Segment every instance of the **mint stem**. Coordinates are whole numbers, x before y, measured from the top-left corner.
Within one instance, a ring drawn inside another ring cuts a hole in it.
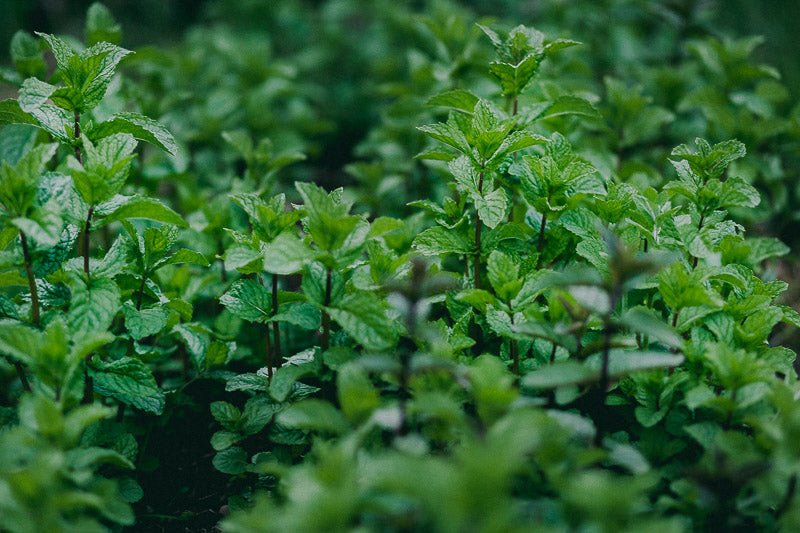
[[[80,147],[77,143],[79,141],[81,133],[80,126],[80,114],[77,110],[74,115],[74,135],[76,142],[76,144],[74,148],[75,156],[78,161],[81,165],[83,164],[82,155]]]
[[[282,353],[280,335],[280,329],[279,322],[275,321],[272,324],[273,335],[274,341],[276,362],[278,367],[280,367],[282,362]],[[272,316],[278,313],[278,274],[272,274]]]
[[[273,360],[270,337],[270,325],[268,321],[265,325],[265,357],[268,371],[268,381],[271,381],[273,373]],[[257,274],[256,279],[263,288],[264,284],[261,274]],[[273,294],[273,309],[271,310],[271,314],[275,314],[274,292]]]
[[[268,376],[268,380],[270,383],[273,376],[273,360],[270,343],[270,328],[268,322],[265,326],[265,352]]]
[[[480,269],[481,245],[482,221],[476,207],[475,220],[475,246],[476,250],[473,260],[474,289],[481,289]],[[485,160],[481,160],[481,171],[479,176],[478,191],[482,196],[485,163]]]
[[[89,237],[91,226],[91,221],[94,210],[93,204],[89,209],[83,233],[82,242],[83,254],[84,270],[88,283],[90,276],[90,267],[89,263],[90,247],[90,237]]]
[[[147,271],[145,271],[142,276],[142,279],[139,288],[137,298],[136,309],[140,311],[143,298],[143,295],[146,283],[147,275]]]
[[[547,220],[547,214],[543,212],[541,223],[537,248],[538,257],[537,258],[537,270],[541,268],[542,264],[542,258],[544,247],[546,226]]]
[[[328,350],[330,346],[330,317],[326,310],[322,310],[322,330],[321,349],[323,353]],[[330,305],[332,286],[332,271],[328,267],[326,275],[326,281],[324,307],[326,308]]]
[[[32,264],[32,260],[29,251],[26,235],[20,230],[20,237],[27,278],[30,292],[31,294],[31,321],[35,326],[39,326],[40,316],[40,306],[38,294],[38,290],[36,284]]]
[[[14,360],[13,364],[23,387],[26,392],[32,392],[32,389],[28,380],[25,374],[24,367],[21,362]]]

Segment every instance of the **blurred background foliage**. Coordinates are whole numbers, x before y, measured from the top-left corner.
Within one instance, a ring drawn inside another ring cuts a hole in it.
[[[523,23],[553,36],[574,39],[584,44],[543,68],[542,80],[528,96],[536,101],[574,94],[594,103],[603,118],[574,128],[571,139],[600,170],[638,187],[657,184],[670,175],[665,157],[673,146],[701,136],[715,142],[738,137],[753,156],[736,171],[759,188],[766,198],[756,211],[738,213],[738,221],[753,230],[778,236],[793,248],[799,240],[794,228],[800,220],[800,190],[792,179],[800,170],[800,69],[800,44],[791,21],[800,19],[800,3],[793,0],[599,0],[588,2],[561,0],[294,0],[290,1],[248,0],[108,0],[107,6],[123,29],[121,45],[138,52],[124,63],[139,84],[121,90],[147,113],[166,122],[182,146],[183,160],[154,179],[169,177],[177,196],[200,188],[226,192],[243,163],[222,132],[246,129],[256,143],[268,138],[259,157],[285,162],[303,153],[308,159],[280,174],[278,188],[297,179],[314,181],[326,187],[357,184],[361,209],[405,216],[415,212],[405,204],[411,200],[443,194],[431,189],[430,168],[413,159],[428,143],[414,128],[439,116],[424,104],[435,92],[470,85],[483,97],[491,91],[486,66],[493,54],[475,21],[508,28]],[[4,0],[0,38],[7,43],[18,29],[80,36],[89,0]],[[184,194],[187,212],[202,206],[194,194]],[[551,121],[550,130],[560,131],[569,119]],[[8,47],[1,49],[0,64],[9,65]],[[3,97],[14,97],[14,87],[2,84]]]
[[[663,16],[667,10],[688,11],[699,9],[706,13],[705,18],[710,24],[701,29],[719,34],[760,35],[766,40],[756,56],[762,60],[769,60],[781,71],[788,86],[797,95],[800,85],[800,66],[796,60],[800,53],[800,41],[791,22],[800,19],[800,3],[793,0],[771,0],[766,3],[747,0],[625,0],[614,4],[627,5],[633,10],[650,11],[654,24],[669,24],[675,21]],[[317,17],[327,5],[339,3],[328,0],[300,0],[273,2],[266,0],[244,0],[237,2],[214,0],[138,0],[134,2],[123,0],[107,0],[106,4],[126,31],[124,45],[132,47],[143,45],[165,45],[178,42],[189,27],[198,24],[212,24],[226,18],[225,11],[231,9],[231,19],[244,12],[252,16],[247,19],[253,25],[271,33],[277,20],[267,12],[286,9],[278,4],[298,4],[307,8],[306,13]],[[3,16],[0,20],[0,42],[8,42],[18,29],[54,33],[78,33],[82,30],[86,11],[92,0],[3,0]],[[581,2],[574,0],[464,0],[458,3],[481,15],[506,18],[524,24],[538,26],[550,13]],[[596,7],[586,10],[587,15],[612,23],[612,11]],[[429,2],[406,0],[393,3],[416,7]],[[0,50],[0,61],[8,62],[8,48]],[[371,0],[352,0],[350,4],[372,5]],[[298,31],[302,26],[280,28],[284,33]],[[601,5],[610,3],[602,1],[591,3]],[[576,28],[575,38],[581,37]]]
[[[661,182],[668,149],[699,135],[716,142],[736,136],[755,157],[737,171],[760,188],[767,198],[753,216],[742,213],[739,221],[752,228],[758,220],[764,233],[776,234],[794,246],[800,188],[788,185],[800,166],[800,109],[795,105],[800,94],[799,42],[789,21],[800,19],[800,3],[790,0],[753,3],[745,0],[600,0],[589,2],[558,0],[467,0],[298,0],[274,2],[265,0],[110,0],[106,5],[124,30],[121,44],[138,52],[126,62],[140,85],[128,94],[147,112],[164,120],[184,147],[185,160],[171,177],[173,182],[225,190],[241,164],[221,135],[223,131],[246,130],[258,141],[269,137],[268,155],[279,159],[303,153],[308,160],[280,176],[283,183],[310,179],[328,188],[356,183],[364,192],[359,204],[374,212],[377,205],[387,214],[409,215],[408,200],[436,195],[425,178],[431,170],[412,158],[427,142],[414,128],[436,116],[424,103],[433,93],[462,85],[488,87],[486,67],[492,53],[474,21],[509,27],[520,24],[536,27],[548,35],[578,40],[585,44],[544,68],[544,80],[530,96],[542,99],[575,93],[596,105],[604,120],[577,129],[571,138],[600,169],[638,186]],[[18,29],[80,36],[89,0],[5,0],[0,25],[1,42],[9,42]],[[617,155],[617,162],[597,160],[609,150]],[[9,65],[8,48],[3,48],[0,63]],[[3,86],[4,97],[14,97],[14,87]]]

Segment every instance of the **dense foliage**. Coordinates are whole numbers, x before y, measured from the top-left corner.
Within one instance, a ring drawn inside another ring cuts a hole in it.
[[[0,72],[15,94],[0,105],[0,532],[199,531],[215,527],[228,532],[432,531],[441,532],[797,531],[800,526],[800,388],[791,341],[800,316],[785,299],[788,245],[795,245],[800,112],[775,69],[752,59],[760,39],[710,36],[713,21],[701,2],[597,2],[620,22],[607,28],[581,3],[557,2],[544,9],[536,29],[517,20],[485,20],[450,2],[329,1],[314,10],[302,3],[220,2],[211,6],[219,24],[195,27],[176,48],[127,50],[112,12],[98,2],[89,8],[83,38],[19,31],[10,44],[13,65]]]

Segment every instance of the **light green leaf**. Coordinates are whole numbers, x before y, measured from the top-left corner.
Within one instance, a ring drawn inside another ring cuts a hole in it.
[[[430,98],[425,104],[428,107],[444,107],[471,114],[479,98],[467,90],[459,89],[455,89],[441,93]]]
[[[248,457],[247,453],[242,448],[236,447],[232,447],[221,451],[215,455],[212,461],[213,466],[218,470],[223,473],[231,475],[239,475],[246,472],[248,465],[247,461]]]
[[[252,322],[265,322],[272,314],[270,294],[264,287],[254,280],[248,279],[241,279],[234,282],[227,292],[220,297],[220,301],[231,313],[240,318]]]
[[[572,385],[578,385],[594,381],[599,378],[599,372],[583,364],[576,361],[563,361],[539,368],[528,374],[522,379],[522,385],[527,388],[536,389],[551,389],[563,386]]]
[[[103,41],[115,44],[119,44],[122,35],[121,26],[115,20],[109,9],[99,2],[94,2],[87,11],[85,32],[86,42],[90,46]]]
[[[276,314],[269,319],[270,322],[277,321],[287,322],[307,330],[316,330],[320,327],[321,313],[315,306],[307,303],[297,303],[291,305],[286,309]]]
[[[561,96],[549,106],[540,119],[546,119],[558,116],[569,115],[577,115],[592,118],[599,118],[600,114],[596,108],[588,101],[582,98],[571,96]]]
[[[139,409],[159,415],[163,412],[165,401],[164,393],[158,386],[149,368],[140,360],[129,357],[123,357],[114,361],[106,362],[95,359],[93,363],[95,370],[93,377],[94,388],[97,393],[105,396],[109,396]]]
[[[621,377],[635,372],[660,368],[671,368],[679,365],[685,360],[683,355],[665,352],[647,351],[631,351],[620,349],[612,349],[609,353],[609,377]],[[601,354],[598,353],[588,358],[586,364],[599,372],[601,367]]]
[[[645,334],[661,342],[665,345],[672,348],[681,348],[684,342],[682,337],[651,310],[647,308],[639,306],[631,309],[622,317],[621,323],[634,331]]]
[[[271,273],[281,275],[289,275],[301,271],[306,264],[314,258],[314,252],[306,246],[293,232],[284,232],[279,235],[271,242],[266,245],[264,253],[264,270]]]
[[[501,222],[505,220],[507,211],[509,206],[509,201],[504,189],[499,188],[482,196],[476,194],[472,195],[472,199],[475,205],[481,220],[492,230]]]
[[[96,225],[101,226],[106,225],[112,222],[138,218],[153,220],[181,227],[186,227],[189,225],[177,213],[157,199],[144,197],[137,195],[125,198],[122,204],[107,215]]]
[[[467,254],[471,252],[474,244],[458,232],[439,226],[434,226],[424,231],[414,239],[413,247],[421,254],[430,256],[446,253],[450,253]]]
[[[277,402],[284,402],[291,392],[294,384],[297,380],[309,374],[313,374],[315,367],[315,363],[306,363],[299,365],[286,365],[276,370],[269,386],[269,393]]]
[[[158,307],[147,309],[137,310],[135,306],[127,301],[123,307],[125,319],[125,327],[134,339],[139,340],[145,337],[157,334],[163,330],[166,326],[169,314],[165,309]]]
[[[322,400],[308,399],[291,406],[277,415],[277,419],[282,425],[307,431],[317,431],[334,434],[343,434],[349,426],[342,413],[329,403]]]
[[[70,328],[74,331],[108,330],[114,318],[120,307],[120,291],[117,285],[111,280],[103,278],[92,278],[88,285],[82,279],[75,277],[72,286],[72,299],[67,318]]]
[[[327,309],[330,315],[347,333],[368,350],[379,350],[391,348],[397,342],[397,330],[387,316],[379,300],[370,293],[359,292],[346,295],[336,304],[337,308]]]
[[[3,126],[11,124],[25,124],[38,126],[39,124],[32,115],[22,110],[17,100],[13,99],[7,99],[0,101],[0,126]]]
[[[178,147],[172,134],[162,125],[158,122],[141,114],[131,112],[117,113],[110,119],[97,125],[87,133],[89,138],[95,141],[116,133],[125,133],[130,134],[137,139],[152,144],[173,155],[177,154]]]
[[[179,264],[193,264],[203,266],[209,266],[209,262],[203,254],[189,249],[181,248],[175,252],[175,253],[159,262],[154,265],[158,268],[168,265]]]

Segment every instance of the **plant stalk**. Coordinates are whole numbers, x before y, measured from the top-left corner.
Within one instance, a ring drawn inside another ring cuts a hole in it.
[[[512,362],[512,371],[514,375],[519,376],[520,374],[520,363],[518,341],[515,339],[510,339],[510,347],[509,349]],[[510,317],[511,324],[513,328],[514,322],[514,317],[513,312]]]
[[[270,341],[270,328],[269,323],[265,323],[265,330],[264,334],[265,338],[265,356],[267,365],[268,381],[270,383],[273,376],[273,360]]]
[[[272,323],[272,327],[275,351],[275,357],[278,368],[280,367],[282,362],[282,354],[279,322],[275,321]],[[272,274],[272,315],[277,314],[278,306],[278,274]]]
[[[704,223],[705,215],[705,211],[704,209],[701,213],[701,214],[697,229],[698,229],[698,233],[702,228]],[[693,255],[692,260],[692,269],[694,269],[698,266],[699,258]]]
[[[474,289],[481,289],[480,268],[481,244],[482,222],[476,207],[475,218],[475,246],[476,250],[473,260]],[[479,177],[478,190],[480,195],[482,195],[485,161],[482,159],[481,166],[481,171]]]
[[[147,271],[145,271],[142,276],[142,280],[139,287],[137,295],[137,299],[135,307],[137,311],[141,310],[141,306],[147,277]],[[131,336],[129,339],[127,350],[127,356],[130,357],[133,355],[134,347],[134,338]]]
[[[83,164],[82,155],[80,147],[77,142],[80,138],[81,133],[80,124],[80,114],[77,110],[74,115],[74,134],[76,141],[76,145],[74,148],[75,156],[78,161],[81,165]]]
[[[84,228],[82,240],[82,250],[84,266],[84,271],[87,277],[87,283],[90,278],[90,266],[89,262],[90,252],[90,239],[91,221],[94,210],[94,205],[90,206]]]
[[[542,264],[542,258],[544,247],[545,234],[546,228],[547,218],[547,214],[543,212],[542,217],[537,246],[537,251],[538,255],[537,260],[537,270],[541,268]]]
[[[775,516],[779,517],[783,515],[789,507],[795,495],[798,481],[798,475],[795,471],[789,478],[787,486],[787,490],[780,504],[775,511]]]
[[[330,348],[330,317],[326,310],[323,310],[321,318],[322,324],[322,330],[321,349],[323,353]],[[326,274],[326,281],[324,307],[326,308],[330,305],[332,286],[332,272],[330,268],[328,268]]]
[[[31,294],[31,321],[35,326],[39,326],[40,316],[40,305],[37,288],[34,275],[32,261],[30,254],[26,235],[20,230],[20,237],[27,278],[30,292]]]
[[[273,358],[270,337],[270,323],[268,322],[264,324],[265,328],[265,356],[268,372],[268,380],[271,381],[273,374]],[[256,274],[256,279],[263,288],[264,284],[261,274]],[[273,293],[273,309],[270,311],[272,316],[275,312],[275,293]]]
[[[609,384],[609,363],[612,340],[612,334],[611,321],[612,315],[620,298],[620,287],[616,286],[610,293],[610,309],[604,320],[603,345],[601,365],[601,372],[599,384],[599,397],[598,408],[602,411],[596,421],[596,431],[594,444],[599,447],[602,443],[603,434],[605,431],[605,406]]]
[[[12,362],[15,368],[19,378],[23,387],[26,392],[32,392],[31,386],[25,374],[24,367],[21,362],[14,360]]]
[[[141,306],[148,273],[146,270],[142,275],[142,279],[138,290],[136,306],[136,310],[141,310]]]

